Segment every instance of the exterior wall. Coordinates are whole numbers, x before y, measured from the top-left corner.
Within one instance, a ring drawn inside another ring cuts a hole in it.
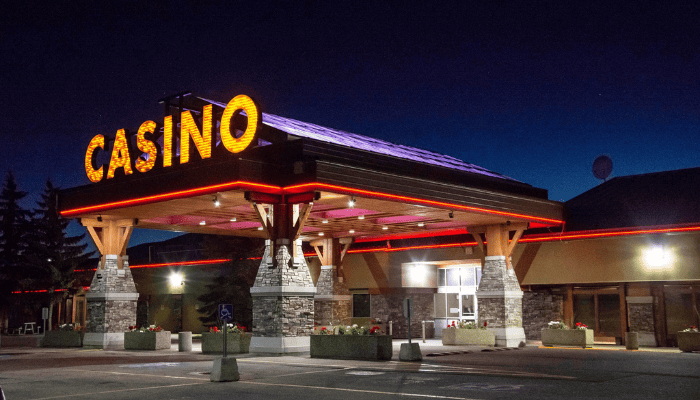
[[[540,340],[540,332],[542,328],[545,328],[550,321],[559,321],[564,319],[564,296],[550,293],[545,291],[539,292],[526,291],[523,295],[523,326],[527,340]]]
[[[370,298],[371,304],[370,303],[372,318],[379,318],[385,322],[392,321],[393,325],[392,328],[393,338],[408,338],[408,321],[403,315],[403,299],[407,297],[412,297],[414,302],[413,309],[413,317],[411,320],[411,337],[417,338],[422,336],[422,321],[433,321],[434,306],[433,303],[434,296],[432,293],[418,294],[395,293],[393,294],[372,294]],[[434,338],[434,328],[432,323],[426,325],[426,338]]]

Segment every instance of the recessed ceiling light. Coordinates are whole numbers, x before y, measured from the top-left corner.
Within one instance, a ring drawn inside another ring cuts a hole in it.
[[[351,234],[354,234],[355,232],[355,230],[349,230],[350,235]]]
[[[425,224],[422,222],[420,222],[416,225],[419,227],[423,227]]]
[[[319,232],[318,236],[319,235],[320,236],[324,236],[324,233],[323,232]]]
[[[206,225],[206,221],[202,221],[198,224],[201,225]]]
[[[262,231],[263,229],[263,227],[261,226],[257,228],[258,231]]]
[[[356,203],[356,199],[353,197],[349,200],[348,205],[350,208],[354,207]]]
[[[323,222],[321,223],[326,224],[330,222],[326,219],[325,219],[321,221]]]
[[[365,218],[365,216],[363,215],[361,215],[359,216],[358,217],[359,220],[364,220]]]
[[[230,219],[230,222],[236,222],[237,219],[234,217]]]
[[[382,230],[388,230],[388,226],[384,226],[383,225]]]

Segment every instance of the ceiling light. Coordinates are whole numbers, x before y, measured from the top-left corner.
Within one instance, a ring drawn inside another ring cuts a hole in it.
[[[324,233],[323,232],[319,232],[318,236],[319,235],[320,236],[324,236]]]
[[[325,219],[321,221],[323,222],[321,223],[326,224],[330,222],[326,219]]]
[[[348,205],[350,208],[354,207],[356,203],[356,199],[353,197],[349,200]]]
[[[216,207],[220,207],[221,204],[219,200],[218,201],[218,197],[215,197],[214,200],[214,206]]]
[[[203,226],[206,225],[206,220],[205,222],[204,220],[200,222],[199,225]]]
[[[236,222],[237,218],[236,220],[236,217],[234,217],[230,219],[230,222]]]
[[[353,229],[349,230],[350,235],[351,234],[354,234],[355,232],[355,230],[351,230]]]
[[[258,231],[262,231],[263,229],[263,227],[261,226],[257,228]]]
[[[365,218],[365,216],[363,215],[361,215],[359,216],[358,217],[359,220],[364,220]]]
[[[384,226],[383,225],[382,230],[388,230],[388,226]]]
[[[416,225],[419,227],[423,227],[425,224],[422,222],[420,222]]]

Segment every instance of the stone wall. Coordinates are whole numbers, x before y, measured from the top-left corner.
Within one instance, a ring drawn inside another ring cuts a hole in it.
[[[522,292],[513,269],[506,266],[505,257],[487,257],[482,270],[482,277],[476,294],[478,303],[479,319],[479,326],[486,322],[490,328],[522,327]]]
[[[654,333],[654,322],[653,307],[652,303],[628,303],[629,315],[628,313],[629,323],[629,332],[647,332]]]
[[[524,292],[522,301],[523,315],[523,326],[527,340],[540,340],[540,332],[542,328],[547,327],[550,321],[558,321],[563,320],[564,304],[564,296],[552,294],[547,292]]]
[[[395,294],[372,294],[370,298],[371,317],[381,319],[383,323],[393,322],[393,338],[408,338],[408,325],[407,320],[403,315],[403,299],[407,297],[412,297],[414,302],[413,309],[414,314],[411,320],[411,337],[416,338],[422,337],[422,321],[432,321],[434,312],[434,294],[411,294],[397,293]],[[426,323],[426,338],[434,338],[434,327],[432,323]]]
[[[319,325],[348,325],[352,318],[352,300],[320,300],[314,299],[314,307],[315,323]]]

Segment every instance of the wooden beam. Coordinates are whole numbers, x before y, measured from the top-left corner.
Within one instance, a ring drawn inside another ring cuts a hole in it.
[[[262,225],[268,235],[268,239],[273,239],[274,236],[272,230],[272,222],[269,217],[267,212],[262,204],[253,203],[253,208],[259,221]],[[274,259],[274,255],[273,256]]]
[[[86,228],[92,239],[94,243],[101,255],[105,254],[104,250],[104,246],[101,239],[98,234],[95,230],[93,226],[86,226]]]
[[[340,255],[339,265],[340,264],[342,264],[342,262],[349,248],[352,243],[352,239],[354,238],[351,238],[351,241],[343,243],[341,241],[341,244],[343,244],[343,249]]]
[[[307,203],[302,206],[300,211],[297,204],[294,205],[294,209],[297,210],[298,214],[295,219],[294,224],[292,231],[292,241],[298,239],[303,230],[304,225],[307,221],[313,206],[313,203]]]

